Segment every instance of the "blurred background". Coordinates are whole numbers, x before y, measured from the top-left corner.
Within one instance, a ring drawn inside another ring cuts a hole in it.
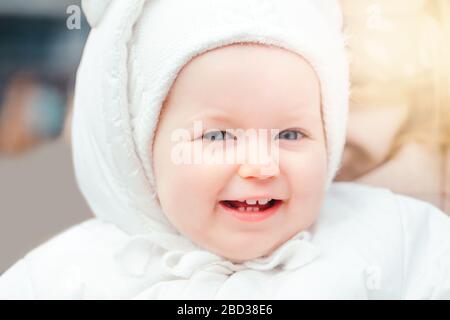
[[[345,26],[349,39],[349,53],[351,61],[352,89],[348,135],[343,165],[338,180],[352,180],[376,186],[386,187],[396,192],[412,196],[432,203],[450,214],[450,17],[450,0],[341,0],[345,16]]]
[[[430,202],[450,215],[450,0],[341,0],[344,13],[352,77],[352,92],[348,136],[343,165],[337,180],[358,182],[383,187]],[[70,118],[75,74],[89,29],[84,17],[77,21],[81,1],[69,0],[0,0],[0,273],[29,251],[62,230],[92,216],[75,183],[70,150]]]
[[[65,123],[70,116],[75,74],[89,29],[85,20],[81,19],[79,25],[71,19],[77,16],[71,5],[80,6],[80,1],[68,0],[0,0],[0,273],[33,248],[69,226],[82,221],[90,216],[89,210],[76,185],[72,166],[70,146]]]

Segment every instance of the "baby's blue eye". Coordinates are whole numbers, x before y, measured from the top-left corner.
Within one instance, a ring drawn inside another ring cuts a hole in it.
[[[278,136],[278,139],[295,140],[297,140],[303,137],[304,135],[300,132],[296,130],[285,130],[281,132],[280,132]]]
[[[203,133],[202,139],[206,139],[212,141],[222,140],[229,139],[234,139],[233,134],[232,136],[229,132],[223,131],[211,131],[204,134]]]

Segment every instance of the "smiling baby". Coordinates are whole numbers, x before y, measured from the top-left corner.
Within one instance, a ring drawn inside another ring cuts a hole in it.
[[[95,217],[60,234],[29,253],[0,277],[0,298],[55,299],[427,299],[450,298],[450,219],[432,205],[382,189],[350,183],[334,183],[333,179],[339,168],[345,139],[349,94],[349,72],[342,27],[342,15],[336,0],[160,0],[106,1],[85,0],[82,4],[92,28],[77,76],[73,123],[73,154],[78,183]]]

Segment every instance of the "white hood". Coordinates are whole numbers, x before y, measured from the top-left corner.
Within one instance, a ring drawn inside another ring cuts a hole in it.
[[[322,88],[323,114],[326,132],[329,161],[329,182],[333,178],[339,166],[345,135],[348,95],[348,69],[340,27],[342,23],[340,11],[335,0],[312,1],[308,0],[200,0],[192,1],[170,0],[84,0],[83,7],[92,27],[77,75],[73,122],[73,156],[78,183],[94,214],[103,220],[111,222],[130,234],[146,234],[156,232],[167,234],[178,234],[161,211],[155,193],[150,148],[162,104],[180,69],[195,56],[205,51],[228,44],[245,41],[272,44],[287,48],[302,55],[312,64],[319,76]],[[139,40],[145,29],[145,42]],[[145,62],[139,61],[138,56],[145,56]],[[143,75],[141,63],[145,65]]]

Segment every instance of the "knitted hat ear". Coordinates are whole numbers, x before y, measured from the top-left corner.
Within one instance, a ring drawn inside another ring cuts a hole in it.
[[[96,27],[100,22],[112,0],[82,0],[81,4],[84,12],[89,23],[92,28]]]
[[[343,25],[343,16],[341,7],[338,0],[315,0],[310,2],[314,4],[319,8],[321,13],[325,16],[328,23],[334,28],[338,29],[338,30],[342,29]]]

